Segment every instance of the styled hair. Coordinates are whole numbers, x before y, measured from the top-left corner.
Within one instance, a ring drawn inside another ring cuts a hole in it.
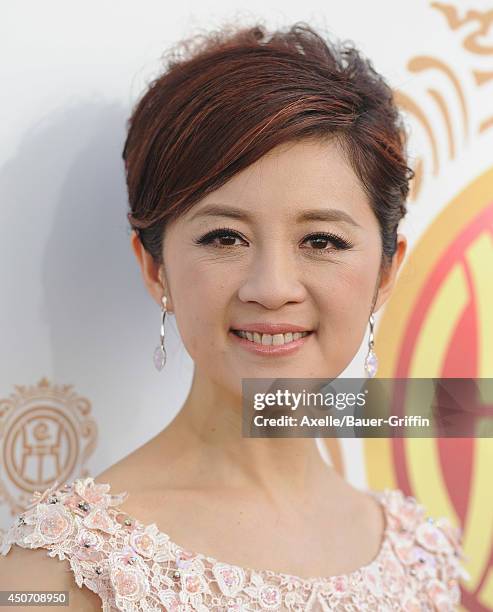
[[[278,145],[309,138],[335,140],[359,179],[379,223],[382,243],[382,265],[388,264],[396,251],[397,224],[406,213],[406,200],[414,173],[408,166],[405,152],[406,132],[391,89],[384,79],[349,41],[335,43],[320,35],[304,22],[298,22],[290,27],[269,33],[263,24],[245,27],[227,25],[206,34],[198,34],[180,42],[165,53],[166,70],[151,82],[143,97],[137,103],[127,124],[128,132],[123,151],[130,210],[127,215],[132,229],[136,231],[145,249],[161,265],[164,234],[167,224],[185,213],[197,202]]]

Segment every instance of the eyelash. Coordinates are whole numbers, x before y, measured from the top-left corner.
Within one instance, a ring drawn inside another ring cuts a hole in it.
[[[317,232],[306,237],[305,240],[309,240],[322,239],[330,241],[335,245],[337,250],[346,250],[351,248],[353,244],[341,235],[332,233]],[[210,245],[214,239],[228,236],[232,236],[243,239],[238,232],[230,228],[222,227],[207,233],[202,237],[196,240],[195,243],[201,245]],[[216,248],[221,248],[226,249],[234,247],[236,245],[212,245]],[[327,249],[320,249],[312,248],[313,251],[324,253],[331,252]]]

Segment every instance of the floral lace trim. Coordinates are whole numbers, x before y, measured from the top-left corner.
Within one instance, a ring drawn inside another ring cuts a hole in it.
[[[386,490],[374,494],[381,503],[386,517],[385,533],[378,555],[368,564],[348,574],[305,579],[293,575],[232,565],[202,554],[187,550],[175,543],[153,523],[145,525],[118,508],[128,496],[126,491],[112,496],[109,484],[95,483],[94,478],[84,478],[59,488],[57,482],[42,493],[36,492],[26,510],[18,515],[0,543],[0,553],[6,555],[13,544],[28,548],[47,547],[49,556],[68,559],[78,587],[85,585],[101,597],[103,612],[124,611],[156,611],[183,612],[216,610],[227,612],[252,612],[258,610],[327,611],[366,610],[418,612],[437,610],[441,612],[455,610],[460,602],[459,578],[469,578],[461,564],[464,558],[460,542],[460,532],[445,519],[435,520],[425,518],[424,509],[413,497],[405,497],[401,490]]]

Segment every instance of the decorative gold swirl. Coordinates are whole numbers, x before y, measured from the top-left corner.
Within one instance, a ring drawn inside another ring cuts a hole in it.
[[[440,2],[431,2],[431,7],[436,9],[444,15],[451,30],[458,31],[467,26],[462,42],[463,48],[470,53],[476,55],[483,57],[493,55],[493,9],[483,11],[475,10],[468,10],[463,17],[459,16],[458,9],[452,5]],[[489,70],[482,70],[472,69],[472,76],[477,86],[480,87],[490,83],[493,79],[493,71]],[[489,117],[481,121],[478,127],[478,132],[480,134],[493,127],[493,117]],[[470,24],[475,24],[476,26],[471,32],[470,28]],[[488,38],[492,39],[492,44],[488,43]]]
[[[469,118],[465,96],[459,80],[450,67],[442,61],[428,56],[418,56],[409,60],[408,69],[414,73],[423,73],[430,70],[437,70],[444,74],[451,83],[456,93],[461,114],[464,140],[468,141],[469,131]],[[440,168],[439,145],[437,137],[433,129],[431,121],[423,109],[409,95],[397,90],[394,94],[397,105],[419,122],[424,130],[428,138],[432,163],[432,172],[434,176],[438,175]],[[435,103],[445,124],[447,136],[448,155],[450,159],[456,158],[457,148],[454,135],[452,117],[444,97],[436,88],[428,88],[427,92]],[[424,167],[423,157],[419,156],[415,164],[415,175],[410,196],[411,201],[417,199],[423,183]]]
[[[477,22],[477,28],[467,34],[463,41],[463,45],[466,50],[472,53],[482,55],[493,55],[493,45],[484,44],[482,38],[487,38],[490,33],[490,27],[493,34],[493,9],[481,12],[477,10],[468,10],[463,18],[459,17],[456,6],[439,2],[431,2],[431,6],[442,12],[446,18],[449,26],[453,30],[457,30],[467,24]]]

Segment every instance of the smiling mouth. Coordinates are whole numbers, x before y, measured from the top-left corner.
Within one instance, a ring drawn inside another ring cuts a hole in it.
[[[253,344],[257,344],[265,346],[273,345],[274,346],[279,346],[288,344],[301,338],[310,335],[313,331],[297,332],[292,332],[276,334],[268,334],[256,332],[247,332],[233,329],[230,331],[240,338],[250,341]]]

